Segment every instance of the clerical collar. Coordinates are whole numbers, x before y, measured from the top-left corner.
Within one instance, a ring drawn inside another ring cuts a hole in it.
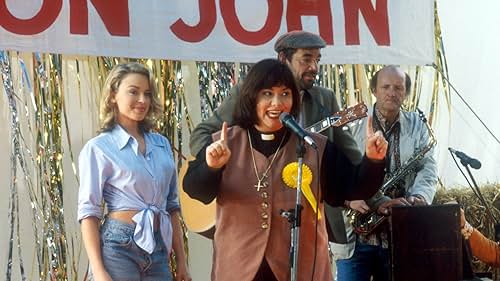
[[[274,141],[278,139],[281,140],[281,138],[284,134],[286,130],[284,127],[274,132],[269,133],[265,133],[260,131],[254,127],[250,129],[250,131],[251,135],[258,141],[265,141],[263,142],[270,141]]]
[[[260,133],[261,139],[264,141],[271,141],[275,139],[275,134],[273,133]]]
[[[283,138],[285,138],[283,144],[286,143],[289,137],[289,134],[287,134],[287,129],[283,127],[279,130],[272,133],[274,135],[274,139],[270,140],[263,140],[262,135],[263,133],[259,131],[254,127],[251,127],[249,130],[250,135],[253,146],[256,150],[263,154],[267,157],[275,152]],[[266,135],[270,135],[267,132]]]

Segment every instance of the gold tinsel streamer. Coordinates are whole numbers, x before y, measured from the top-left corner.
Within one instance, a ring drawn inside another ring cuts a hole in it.
[[[42,280],[48,278],[52,280],[68,280],[67,264],[68,258],[68,253],[64,215],[63,194],[63,180],[62,161],[63,157],[62,140],[62,120],[64,100],[61,87],[61,55],[33,54],[33,64],[36,71],[34,93],[37,109],[34,113],[37,152],[36,157],[37,177],[37,199],[42,207],[41,212],[45,222],[40,226],[39,241],[41,247],[39,255],[39,264],[42,266],[39,273]]]

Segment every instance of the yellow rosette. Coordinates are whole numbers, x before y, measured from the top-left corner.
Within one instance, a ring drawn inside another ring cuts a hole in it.
[[[302,164],[302,182],[301,189],[304,196],[307,200],[315,213],[317,210],[317,202],[312,192],[310,185],[311,185],[313,176],[310,168],[306,164]],[[297,188],[298,166],[298,162],[293,162],[288,164],[283,168],[282,175],[283,182],[290,188]],[[317,215],[319,220],[321,219],[321,215],[318,211]]]

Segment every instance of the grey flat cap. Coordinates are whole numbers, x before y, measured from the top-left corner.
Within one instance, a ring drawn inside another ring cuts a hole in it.
[[[278,53],[286,49],[292,49],[305,48],[303,49],[312,48],[323,48],[326,46],[326,42],[319,36],[315,34],[306,31],[296,30],[295,31],[291,31],[280,36],[275,43],[274,50]]]

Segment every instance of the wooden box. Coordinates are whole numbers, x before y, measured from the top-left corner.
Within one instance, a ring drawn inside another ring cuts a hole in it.
[[[394,207],[390,219],[391,247],[392,281],[417,281],[427,280],[445,281],[463,280],[462,239],[460,229],[460,207],[456,204],[448,204],[450,205]]]

